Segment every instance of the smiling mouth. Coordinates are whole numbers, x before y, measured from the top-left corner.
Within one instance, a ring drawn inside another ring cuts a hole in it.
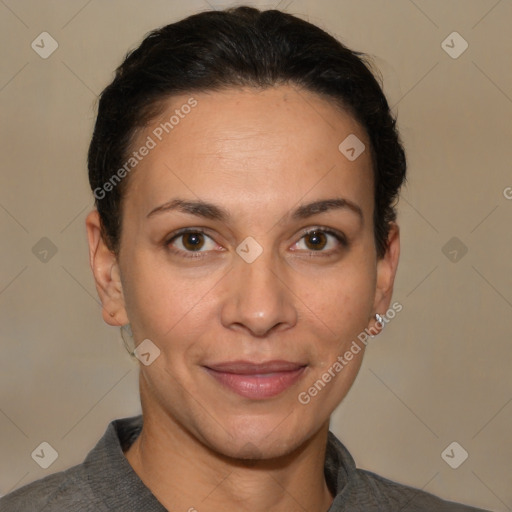
[[[253,399],[264,399],[277,396],[297,382],[303,374],[308,365],[284,361],[271,361],[263,363],[255,363],[244,361],[233,361],[203,367],[220,384],[241,396]]]

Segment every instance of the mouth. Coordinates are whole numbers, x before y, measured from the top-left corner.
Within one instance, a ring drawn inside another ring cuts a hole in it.
[[[241,396],[252,399],[264,399],[277,396],[297,382],[303,374],[308,365],[286,361],[270,361],[262,363],[256,363],[245,361],[233,361],[204,366],[207,372],[222,385]]]

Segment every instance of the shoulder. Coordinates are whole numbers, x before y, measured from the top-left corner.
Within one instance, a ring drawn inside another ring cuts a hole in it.
[[[127,503],[152,500],[152,496],[130,467],[123,454],[123,448],[129,445],[138,434],[142,426],[142,416],[119,419],[112,421],[101,438],[82,463],[60,472],[52,474],[22,487],[0,498],[0,512],[106,512],[112,509],[111,505],[119,505],[119,509],[128,511]],[[156,505],[147,509],[158,510]]]
[[[429,512],[433,510],[440,512],[486,512],[481,509],[475,508],[470,506],[443,500],[425,491],[398,483],[366,470],[357,469],[357,479],[360,486],[366,489],[368,493],[379,507],[378,510],[397,510],[397,507],[404,512]],[[389,508],[383,508],[384,503]]]
[[[0,511],[5,512],[50,512],[82,512],[86,510],[85,506],[95,506],[89,510],[105,511],[101,503],[94,503],[94,496],[88,484],[87,477],[83,469],[83,463],[58,473],[53,474],[26,485],[14,491],[0,499]]]
[[[346,448],[333,433],[329,431],[326,454],[325,475],[335,497],[329,512],[336,512],[346,510],[370,512],[394,512],[398,510],[402,512],[487,512],[476,508],[443,500],[422,490],[395,482],[369,471],[357,468],[354,460]]]

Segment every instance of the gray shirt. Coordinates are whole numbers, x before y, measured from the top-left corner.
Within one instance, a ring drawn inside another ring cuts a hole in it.
[[[118,419],[110,423],[104,435],[90,452],[82,463],[64,471],[53,474],[20,488],[0,499],[0,512],[105,512],[110,511],[133,512],[167,512],[132,469],[123,452],[134,442],[142,429],[142,415],[129,418]],[[327,512],[384,512],[388,511],[415,512],[485,512],[479,509],[444,501],[420,490],[398,484],[370,472],[356,468],[353,458],[333,433],[329,431],[324,470],[327,483],[335,498]],[[190,504],[195,507],[200,512],[200,504]]]

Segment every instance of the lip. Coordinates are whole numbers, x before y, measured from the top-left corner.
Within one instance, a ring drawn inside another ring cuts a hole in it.
[[[204,367],[209,374],[224,386],[241,396],[253,399],[264,399],[273,397],[278,395],[294,384],[302,375],[307,365],[281,360],[274,360],[261,363],[257,363],[245,361],[233,361],[210,365]]]

